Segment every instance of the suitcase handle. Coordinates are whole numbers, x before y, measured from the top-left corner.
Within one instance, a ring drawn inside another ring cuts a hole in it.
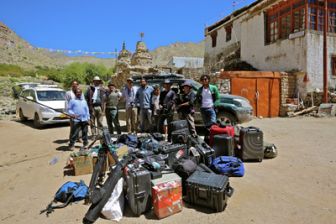
[[[234,189],[230,186],[228,186],[225,191],[225,194],[229,197],[231,197],[233,195],[234,191]]]
[[[142,192],[135,193],[134,196],[135,199],[141,199],[145,197],[146,192],[144,191],[140,191]]]

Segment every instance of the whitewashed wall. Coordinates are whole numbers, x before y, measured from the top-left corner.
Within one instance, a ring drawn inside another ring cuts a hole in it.
[[[320,35],[313,31],[306,33],[308,50],[307,51],[307,71],[309,75],[310,81],[313,87],[318,88],[323,88],[323,35]],[[328,66],[329,86],[335,87],[336,82],[335,78],[332,78],[331,73],[331,55],[336,55],[336,36],[332,36],[327,38],[328,55],[328,59],[327,64]]]
[[[264,15],[265,14],[261,13],[247,20],[242,22],[241,27],[241,59],[249,63],[257,69],[267,71],[292,71],[290,70],[306,71],[306,40],[303,36],[292,39],[280,40],[274,43],[265,45],[265,38]]]

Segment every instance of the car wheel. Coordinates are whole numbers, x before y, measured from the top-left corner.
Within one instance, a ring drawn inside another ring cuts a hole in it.
[[[33,123],[35,128],[40,129],[42,126],[41,121],[40,123],[39,115],[36,113],[35,112],[34,119]]]
[[[24,116],[21,107],[19,110],[19,118],[21,122],[27,121],[27,117]]]
[[[238,122],[237,118],[232,114],[227,112],[222,112],[217,115],[217,119],[220,119],[218,120],[226,122],[228,121],[233,125],[237,124]]]

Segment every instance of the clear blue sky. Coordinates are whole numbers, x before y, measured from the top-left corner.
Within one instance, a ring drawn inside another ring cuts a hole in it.
[[[20,36],[36,47],[70,50],[99,51],[109,51],[120,50],[122,41],[126,40],[127,48],[133,51],[136,43],[140,38],[138,33],[145,32],[144,40],[150,50],[176,42],[200,42],[204,37],[204,29],[206,25],[210,25],[234,11],[232,0],[119,0],[6,0],[1,0],[0,19]],[[236,0],[235,10],[254,1],[255,0]]]

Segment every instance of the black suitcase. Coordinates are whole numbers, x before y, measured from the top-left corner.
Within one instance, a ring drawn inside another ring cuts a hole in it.
[[[215,158],[215,154],[214,149],[213,149],[208,145],[204,142],[203,143],[195,145],[195,147],[199,153],[200,155],[200,163],[204,163],[205,165],[210,166],[214,158]]]
[[[159,150],[160,153],[167,156],[165,160],[167,165],[170,167],[179,159],[184,157],[188,157],[188,155],[189,155],[187,146],[184,144],[163,144],[165,145],[160,145]]]
[[[175,120],[177,121],[172,121],[169,125],[169,131],[172,132],[176,130],[187,129],[189,128],[187,120]]]
[[[186,144],[188,141],[188,136],[190,136],[190,132],[188,128],[183,128],[185,129],[176,130],[171,132],[171,139],[172,143],[177,144]]]
[[[188,203],[198,205],[213,209],[217,212],[220,212],[224,210],[227,204],[227,199],[232,196],[233,192],[233,188],[230,186],[228,177],[224,175],[220,175],[212,173],[199,171],[197,170],[187,179],[186,184],[187,193],[186,200]]]
[[[248,128],[243,128],[240,130],[239,141],[239,146],[237,151],[238,153],[238,157],[242,159],[244,161],[257,161],[261,162],[264,157],[263,138],[263,133],[259,128],[253,127],[246,127]]]
[[[137,216],[139,216],[152,208],[151,199],[151,173],[143,167],[136,168],[131,164],[127,166],[126,178],[125,176],[128,189],[127,194],[128,204],[132,212]]]
[[[157,132],[153,132],[155,133],[151,133],[151,135],[155,140],[159,141],[163,141],[164,139],[164,137],[161,133]]]
[[[213,144],[213,148],[215,152],[215,157],[224,156],[234,156],[234,138],[231,136],[225,134],[221,134],[219,135],[215,135],[214,137]]]

